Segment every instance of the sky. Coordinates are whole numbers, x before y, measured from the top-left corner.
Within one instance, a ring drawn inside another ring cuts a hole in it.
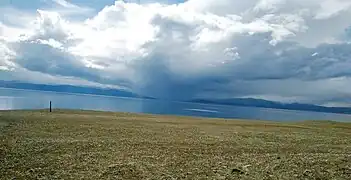
[[[0,7],[0,80],[16,80],[33,83],[58,84],[67,84],[83,86],[92,86],[127,89],[140,94],[160,98],[176,100],[187,100],[195,98],[258,98],[283,102],[296,102],[332,106],[351,106],[351,17],[351,0],[190,0],[186,1],[176,0],[133,0],[125,1],[103,0],[0,0]]]

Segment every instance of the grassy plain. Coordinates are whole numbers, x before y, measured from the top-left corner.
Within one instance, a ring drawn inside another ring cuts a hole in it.
[[[331,179],[351,179],[351,123],[340,123],[329,121],[308,121],[296,123],[286,123],[243,120],[231,120],[149,115],[140,114],[84,111],[57,110],[52,113],[41,111],[0,111],[0,179],[158,179]]]

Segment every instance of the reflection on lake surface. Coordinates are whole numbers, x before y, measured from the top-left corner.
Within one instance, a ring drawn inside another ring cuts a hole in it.
[[[351,122],[351,115],[302,111],[298,111],[271,109],[251,107],[243,107],[216,105],[202,104],[179,102],[175,102],[156,100],[137,99],[131,98],[123,98],[104,96],[61,93],[23,90],[9,89],[4,89],[0,88],[0,110],[27,109],[39,109],[48,108],[49,101],[53,101],[53,108],[72,109],[97,110],[105,111],[128,112],[177,115],[188,116],[214,117],[219,118],[230,118],[251,119],[262,120],[285,121],[318,120],[330,120]]]

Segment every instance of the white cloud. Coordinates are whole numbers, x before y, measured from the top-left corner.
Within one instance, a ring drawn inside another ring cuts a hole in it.
[[[52,8],[46,9],[44,9],[50,11],[54,11],[58,12],[63,15],[68,16],[74,16],[81,15],[79,16],[89,15],[89,14],[94,12],[95,11],[91,8],[87,7],[81,7],[71,3],[65,0],[47,0],[49,1],[53,1],[51,2],[57,5]],[[51,4],[50,2],[49,4]]]
[[[79,9],[80,7],[71,3],[70,3],[65,0],[51,0],[56,3],[57,3],[57,4],[62,6],[66,8],[75,8]]]
[[[183,99],[200,96],[253,97],[265,97],[269,99],[290,100],[295,97],[302,101],[322,104],[331,103],[340,103],[340,97],[351,97],[351,92],[339,90],[349,88],[350,80],[351,57],[349,39],[340,39],[347,36],[346,28],[350,26],[351,2],[344,0],[249,0],[245,1],[233,0],[190,0],[184,3],[171,5],[155,3],[139,4],[118,1],[84,20],[71,19],[72,14],[63,12],[62,7],[76,13],[80,7],[63,0],[53,0],[62,8],[33,11],[31,20],[21,21],[22,26],[16,26],[7,22],[0,23],[0,70],[3,78],[19,72],[32,75],[15,76],[30,81],[35,81],[44,74],[66,83],[65,78],[75,79],[74,83],[86,82],[120,87],[124,86],[146,95],[168,98]],[[18,12],[12,10],[13,16]],[[336,97],[333,100],[324,98]]]
[[[351,1],[347,0],[325,0],[320,3],[320,8],[318,11],[315,16],[316,19],[324,19],[332,17],[330,16],[335,16],[342,12],[342,11],[346,11],[350,9],[351,5]]]

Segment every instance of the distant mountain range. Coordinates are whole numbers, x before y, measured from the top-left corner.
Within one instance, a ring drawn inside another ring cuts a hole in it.
[[[7,88],[23,89],[28,90],[52,91],[56,92],[75,93],[83,94],[100,95],[113,96],[122,97],[141,98],[152,99],[154,98],[143,96],[141,96],[135,93],[124,90],[108,88],[82,87],[78,86],[66,85],[54,85],[36,84],[28,83],[13,81],[0,81],[0,87]]]
[[[327,107],[308,104],[294,103],[289,104],[271,101],[259,99],[249,98],[234,98],[230,99],[194,99],[186,102],[209,104],[228,105],[234,106],[257,107],[278,109],[295,110],[306,111],[327,112],[334,113],[351,114],[351,108],[345,107]],[[30,90],[51,91],[57,92],[72,93],[84,94],[99,95],[122,97],[139,98],[148,99],[156,99],[156,98],[138,95],[138,94],[129,91],[118,89],[106,88],[88,87],[84,87],[68,85],[54,85],[36,84],[14,81],[0,81],[0,87]]]
[[[194,103],[213,104],[226,105],[239,106],[254,107],[269,108],[278,109],[295,110],[306,111],[325,112],[334,113],[351,114],[351,108],[345,107],[327,107],[315,105],[307,104],[295,103],[291,103],[289,104],[271,101],[259,99],[249,98],[234,98],[230,99],[196,99],[189,101]]]

